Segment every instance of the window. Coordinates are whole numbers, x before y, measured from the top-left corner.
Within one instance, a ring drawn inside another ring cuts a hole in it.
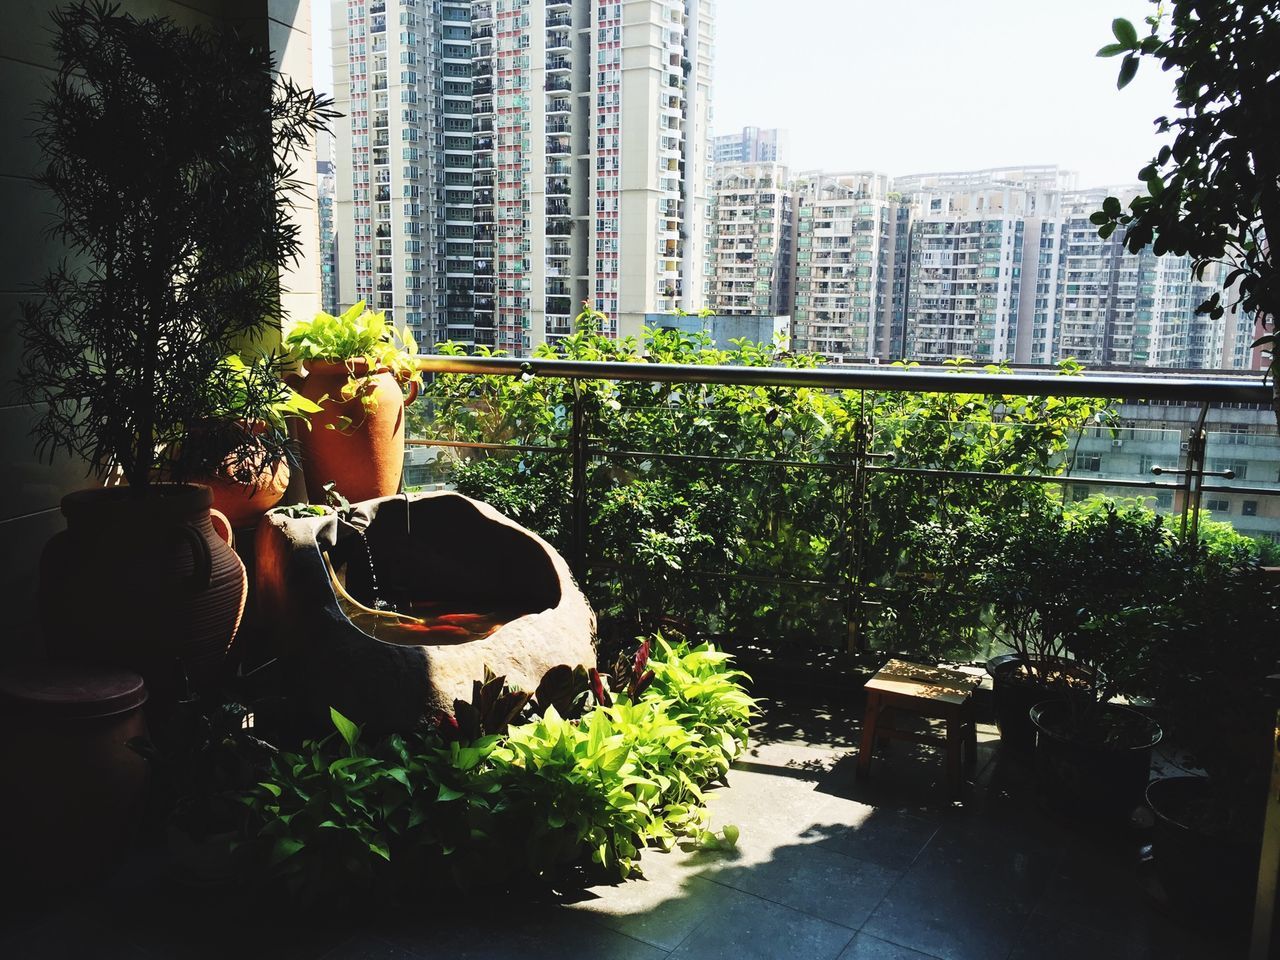
[[[1250,517],[1257,516],[1258,505],[1258,501],[1254,500],[1244,500],[1241,505],[1241,515]]]
[[[1075,468],[1079,470],[1094,472],[1099,472],[1101,469],[1101,457],[1097,455],[1078,453],[1075,458]]]
[[[1230,513],[1230,505],[1228,500],[1220,498],[1214,498],[1205,500],[1205,508],[1211,512],[1222,513]]]

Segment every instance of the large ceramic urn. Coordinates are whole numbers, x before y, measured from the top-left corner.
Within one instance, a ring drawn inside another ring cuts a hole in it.
[[[392,373],[384,370],[368,375],[368,366],[361,361],[346,363],[310,360],[304,363],[305,376],[294,386],[301,395],[321,406],[321,412],[309,415],[310,428],[301,432],[302,457],[309,500],[323,504],[326,484],[333,483],[338,493],[353,502],[393,495],[399,491],[404,461],[405,408],[417,397],[417,386],[411,382],[407,396]]]
[[[212,508],[211,489],[199,484],[152,484],[144,494],[130,487],[97,488],[71,493],[61,501],[68,528],[51,539],[40,560],[39,609],[46,648],[52,658],[131,667],[143,675],[156,695],[179,690],[185,680],[198,687],[216,678],[239,626],[247,594],[246,569],[232,548],[230,523]]]

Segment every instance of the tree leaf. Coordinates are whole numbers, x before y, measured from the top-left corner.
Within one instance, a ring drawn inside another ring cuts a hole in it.
[[[1122,63],[1117,82],[1117,89],[1122,89],[1128,85],[1133,79],[1136,74],[1138,67],[1138,61],[1136,57],[1128,55]]]
[[[1113,34],[1120,45],[1127,49],[1132,49],[1138,46],[1137,32],[1132,22],[1124,18],[1115,18],[1112,23]]]

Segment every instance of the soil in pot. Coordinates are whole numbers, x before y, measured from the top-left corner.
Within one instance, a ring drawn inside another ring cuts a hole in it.
[[[1061,811],[1113,824],[1122,824],[1142,801],[1150,775],[1151,755],[1162,734],[1158,724],[1136,711],[1115,705],[1105,705],[1094,711],[1096,722],[1084,730],[1074,725],[1071,704],[1060,699],[1037,704],[1029,713],[1037,732],[1035,763],[1038,782],[1045,800]]]
[[[1260,816],[1237,810],[1205,777],[1185,776],[1158,779],[1150,783],[1145,796],[1155,815],[1152,839],[1153,860],[1164,890],[1180,916],[1203,928],[1243,935],[1248,929],[1257,877],[1262,824]]]
[[[1051,698],[1065,687],[1090,684],[1095,676],[1093,671],[1079,664],[1055,658],[1027,658],[1015,653],[995,657],[987,662],[987,670],[993,681],[993,704],[996,722],[1001,736],[1001,746],[1017,754],[1030,756],[1035,748],[1036,732],[1029,713],[1036,704]]]

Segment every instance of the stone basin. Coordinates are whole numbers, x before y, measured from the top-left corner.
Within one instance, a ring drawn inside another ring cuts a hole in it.
[[[304,734],[330,730],[330,706],[374,732],[408,731],[440,710],[452,711],[454,699],[470,699],[473,680],[481,679],[486,666],[522,689],[533,690],[548,668],[560,664],[595,666],[595,617],[562,558],[548,543],[487,505],[455,493],[441,492],[383,497],[355,504],[351,514],[297,517],[268,513],[256,533],[256,598],[265,633],[276,645],[295,718]]]

